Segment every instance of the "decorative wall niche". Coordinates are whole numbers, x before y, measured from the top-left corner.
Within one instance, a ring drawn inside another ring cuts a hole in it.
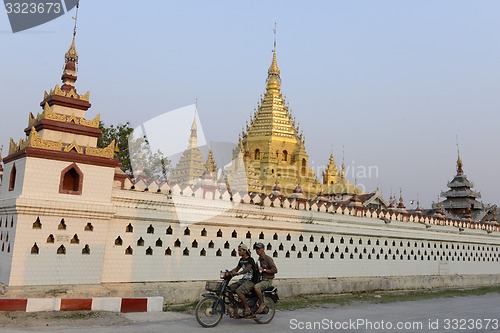
[[[39,254],[39,247],[38,247],[36,242],[35,242],[31,249],[31,254]]]
[[[66,253],[66,247],[65,249],[64,245],[61,245],[57,250],[57,254],[60,254],[65,255]]]
[[[85,244],[84,248],[82,250],[82,254],[85,255],[90,255],[90,248],[88,244]]]
[[[70,243],[73,244],[79,244],[79,239],[77,234],[75,234],[71,240]]]
[[[83,173],[80,169],[76,164],[77,163],[73,163],[61,171],[59,193],[63,194],[82,195],[83,179]]]
[[[32,226],[33,229],[42,229],[42,225],[40,221],[40,219],[38,216]]]
[[[58,230],[66,230],[67,228],[67,226],[64,219],[65,218],[61,219],[60,224],[58,226]]]
[[[16,172],[17,174],[16,167],[15,163],[14,163],[11,170],[10,174],[9,183],[9,191],[13,191],[15,187],[16,177]]]

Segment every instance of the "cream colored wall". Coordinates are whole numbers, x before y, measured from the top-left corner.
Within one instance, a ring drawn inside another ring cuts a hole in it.
[[[75,209],[91,209],[94,202],[105,203],[110,203],[112,187],[114,175],[114,168],[94,166],[85,164],[77,163],[77,165],[83,173],[83,182],[82,195],[60,194],[59,189],[61,171],[73,163],[67,162],[28,157],[26,160],[26,167],[24,177],[24,184],[21,196],[27,198],[44,200],[48,199],[62,201],[70,201],[69,206]]]
[[[0,282],[7,285],[9,284],[13,258],[14,247],[16,237],[16,222],[14,214],[7,214],[12,212],[11,210],[3,209],[4,215],[0,217],[0,233],[1,237],[0,242]],[[13,225],[11,226],[13,219],[14,219]]]
[[[97,147],[97,138],[84,135],[78,135],[70,133],[67,133],[45,129],[41,129],[38,133],[43,139],[57,142],[60,140],[65,144],[71,144],[75,139],[79,146],[84,146]]]
[[[25,181],[25,177],[26,159],[23,158],[18,160],[7,163],[4,166],[3,182],[0,185],[0,200],[8,198],[13,198],[19,196],[22,192],[23,185]],[[16,179],[14,189],[11,191],[9,191],[10,181],[10,177],[13,165],[17,166],[16,167]]]
[[[69,116],[74,115],[79,118],[85,118],[85,115],[86,111],[81,110],[58,105],[53,105],[51,108],[54,112],[62,114]]]
[[[17,238],[13,259],[14,263],[12,267],[9,284],[14,286],[27,285],[48,285],[67,284],[100,283],[104,253],[104,243],[107,225],[106,221],[96,219],[72,216],[62,211],[56,215],[43,215],[43,208],[39,207],[41,215],[29,214],[23,215],[18,219]],[[42,229],[33,229],[32,224],[39,215],[42,225]],[[67,230],[59,230],[58,226],[63,217],[67,226]],[[31,254],[31,249],[36,241],[39,248],[39,254]],[[62,244],[66,249],[66,254],[57,254],[57,250]],[[94,231],[83,231],[88,222],[92,223]],[[82,254],[82,250],[88,243],[90,250],[90,255]],[[71,244],[71,240],[76,233],[79,239],[79,244]],[[55,239],[53,244],[47,242],[47,237],[52,234]],[[62,209],[66,208],[71,209],[63,204],[58,207]],[[31,210],[37,210],[33,206]]]
[[[218,279],[220,269],[232,269],[239,258],[231,255],[241,241],[250,246],[258,240],[273,248],[266,252],[272,256],[277,253],[275,261],[279,269],[278,278],[316,278],[335,277],[410,276],[489,274],[500,274],[500,236],[495,232],[489,235],[483,230],[466,229],[461,235],[455,227],[434,225],[429,229],[420,223],[393,221],[387,226],[381,219],[282,208],[260,207],[253,205],[200,199],[193,197],[172,197],[165,194],[114,189],[111,203],[99,197],[92,204],[78,201],[67,202],[49,194],[45,199],[20,197],[15,204],[19,212],[16,222],[16,238],[10,282],[3,273],[1,282],[13,285],[84,284],[123,282],[189,281]],[[40,246],[40,254],[34,255],[29,252],[35,241]],[[42,229],[33,229],[32,225],[38,215],[42,221]],[[64,232],[56,228],[64,216],[68,228]],[[80,237],[80,245],[69,244],[75,232]],[[81,250],[88,243],[92,251],[90,255],[82,255]],[[63,243],[67,250],[66,255],[56,254],[57,249]],[[46,239],[51,232],[56,238],[55,244],[47,244]],[[95,227],[93,232],[83,231],[87,221]],[[125,248],[132,246],[133,255],[125,255]],[[133,233],[125,232],[129,222],[134,227]],[[123,240],[123,245],[114,245],[118,235]],[[8,264],[7,257],[0,252],[0,260]],[[138,246],[137,241],[142,237],[145,246]],[[168,227],[172,227],[173,235],[165,234]],[[145,255],[149,246],[153,251],[153,255]],[[154,233],[148,233],[148,226],[154,227]],[[195,223],[202,216],[209,219]],[[180,248],[175,246],[176,239],[181,242]],[[167,248],[171,250],[171,255],[164,255]],[[190,250],[188,256],[183,254],[184,249]],[[159,238],[162,242],[161,246],[155,246]],[[205,256],[199,255],[203,248],[206,252]],[[184,235],[187,227],[190,231],[190,235]],[[200,235],[204,228],[208,236]],[[303,258],[296,258],[299,250]],[[251,233],[251,238],[246,238],[247,231]],[[55,168],[63,165],[49,164]],[[215,255],[220,248],[221,256]],[[192,245],[196,239],[197,249]],[[220,229],[222,237],[216,235]],[[238,234],[232,238],[233,230]],[[289,233],[292,240],[286,240]],[[288,250],[290,258],[285,257]]]
[[[111,222],[107,245],[114,244],[114,239],[119,236],[123,239],[123,246],[113,246],[107,253],[102,282],[202,280],[211,279],[217,276],[220,269],[233,267],[238,259],[230,254],[242,240],[249,245],[257,241],[272,245],[272,251],[267,251],[271,256],[276,249],[280,278],[375,276],[441,275],[465,274],[499,274],[500,239],[497,235],[491,236],[480,230],[470,230],[467,235],[458,233],[457,228],[441,226],[427,230],[423,225],[405,222],[394,222],[389,226],[379,219],[354,217],[278,208],[266,208],[262,210],[252,205],[237,205],[233,211],[227,211],[208,221],[187,225],[178,224],[173,213],[153,211],[156,215],[145,216],[141,209],[133,209],[138,206],[132,200],[128,209],[120,207],[116,213],[122,217]],[[210,200],[205,200],[205,205],[193,197],[194,209],[201,213],[211,211]],[[134,233],[125,233],[125,227],[130,222],[134,227]],[[164,199],[165,195],[148,193],[147,200],[153,200],[155,195]],[[134,251],[132,256],[123,254],[130,244]],[[154,226],[155,234],[147,234],[148,225]],[[146,250],[150,245],[153,250],[153,256],[146,255]],[[137,246],[137,240],[142,236],[145,246]],[[172,256],[164,256],[167,246],[172,250]],[[159,237],[163,243],[161,247],[156,247],[155,242]],[[166,235],[166,229],[170,226],[173,230],[173,235]],[[214,255],[219,248],[223,251],[221,258]],[[203,237],[199,234],[205,227],[208,237]],[[181,254],[186,247],[190,252],[188,257]],[[219,228],[223,233],[223,237],[215,237]],[[199,248],[192,248],[191,244],[196,239]],[[183,235],[186,227],[190,229],[190,236]],[[181,247],[175,247],[174,243],[178,238],[181,243]],[[114,192],[116,201],[121,196],[121,192]],[[244,236],[249,230],[253,236],[249,239]],[[206,256],[199,256],[203,247],[206,251]],[[233,230],[239,235],[235,238],[230,237]],[[214,248],[209,248],[210,241],[214,241]],[[300,249],[303,258],[296,258]],[[263,240],[258,238],[261,232],[265,235]],[[225,242],[229,242],[229,249],[224,248]],[[289,233],[292,241],[285,240]],[[237,219],[235,215],[248,217]],[[288,250],[291,258],[285,258]],[[305,238],[299,242],[300,234]],[[329,243],[332,236],[335,243]],[[444,250],[447,254],[440,258]],[[291,250],[293,244],[297,251]],[[273,239],[275,232],[278,239]],[[375,248],[376,254],[370,253]],[[308,257],[312,251],[313,258]],[[305,244],[307,251],[302,250]],[[320,258],[322,252],[325,259]],[[312,235],[315,241],[310,241]],[[184,209],[189,210],[188,204]]]

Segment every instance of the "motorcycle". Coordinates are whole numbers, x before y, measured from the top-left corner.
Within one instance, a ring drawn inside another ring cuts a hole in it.
[[[230,271],[221,272],[220,277],[223,281],[207,281],[205,288],[208,292],[203,294],[201,299],[196,306],[195,311],[196,320],[202,326],[208,328],[217,326],[222,318],[223,314],[227,314],[232,318],[239,319],[243,318],[247,319],[251,319],[260,324],[268,324],[274,318],[275,312],[275,305],[279,299],[277,292],[277,288],[273,286],[268,289],[263,291],[263,299],[266,307],[262,313],[256,313],[259,306],[259,300],[257,296],[253,291],[246,295],[248,303],[252,313],[250,316],[244,316],[244,307],[236,294],[232,293],[228,286],[233,276]]]

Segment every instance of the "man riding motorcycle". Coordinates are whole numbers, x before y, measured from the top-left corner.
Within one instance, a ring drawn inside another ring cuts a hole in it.
[[[250,257],[251,253],[246,244],[241,243],[238,247],[238,253],[241,257],[236,267],[231,270],[232,276],[242,275],[242,278],[238,281],[231,284],[229,288],[232,292],[237,294],[241,301],[244,307],[244,311],[243,315],[246,317],[252,315],[252,313],[247,301],[246,295],[253,289],[255,282],[257,282],[257,274],[256,265],[254,260],[251,256]]]
[[[254,290],[259,299],[259,307],[256,313],[260,314],[264,311],[265,305],[263,299],[262,291],[267,289],[271,287],[274,277],[277,272],[277,268],[273,260],[270,256],[266,255],[264,248],[264,244],[260,242],[254,244],[253,248],[254,248],[259,257],[257,262],[257,266],[262,278],[260,282],[256,283],[254,286]]]

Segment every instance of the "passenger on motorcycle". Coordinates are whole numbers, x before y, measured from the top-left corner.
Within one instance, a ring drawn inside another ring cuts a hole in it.
[[[259,257],[257,261],[257,266],[261,276],[262,280],[254,285],[254,290],[259,299],[259,307],[256,312],[260,314],[265,310],[265,306],[263,298],[262,292],[271,287],[274,277],[277,272],[277,268],[275,264],[273,259],[269,256],[265,254],[264,244],[260,242],[254,244],[253,248],[255,249]]]
[[[244,307],[244,316],[248,316],[252,314],[245,295],[247,295],[253,288],[256,281],[257,276],[257,272],[255,263],[254,259],[250,255],[252,254],[248,249],[247,245],[241,243],[238,247],[238,252],[241,257],[239,261],[237,266],[231,270],[232,276],[241,275],[243,276],[238,282],[232,283],[229,287],[232,292],[237,294],[241,301]]]

